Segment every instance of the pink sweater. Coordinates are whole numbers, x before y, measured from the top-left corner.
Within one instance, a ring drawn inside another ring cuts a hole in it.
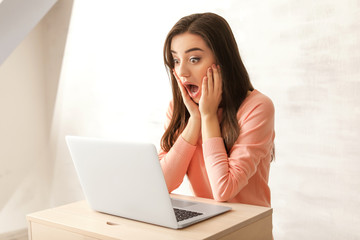
[[[171,192],[180,186],[186,173],[187,175],[194,195],[198,197],[209,198],[219,201],[224,201],[264,206],[271,207],[270,194],[268,183],[271,155],[275,135],[274,128],[274,107],[272,102],[268,97],[256,90],[254,90],[244,101],[240,107],[237,114],[238,123],[240,127],[240,133],[238,138],[230,152],[230,156],[227,156],[222,137],[218,137],[207,139],[203,144],[201,135],[195,146],[188,143],[180,136],[176,141],[173,147],[167,153],[160,149],[159,156],[160,160],[169,192]],[[167,112],[167,121],[165,127],[167,127],[171,119],[173,107],[171,102]]]

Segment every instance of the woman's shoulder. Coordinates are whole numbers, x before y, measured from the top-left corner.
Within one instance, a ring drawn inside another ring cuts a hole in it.
[[[274,115],[274,111],[275,111],[274,105],[272,101],[269,97],[258,90],[254,89],[247,97],[241,105],[238,111],[238,114],[239,118],[243,118],[249,115],[250,114],[258,113],[260,112],[267,115]]]
[[[272,101],[269,97],[258,90],[256,89],[254,89],[250,95],[249,97],[250,97],[249,99],[252,104],[260,104],[264,105],[268,107],[274,107],[274,105]]]

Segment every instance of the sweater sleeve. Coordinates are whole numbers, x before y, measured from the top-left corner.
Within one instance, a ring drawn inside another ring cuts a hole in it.
[[[228,201],[234,197],[248,184],[248,180],[254,175],[261,160],[265,159],[270,153],[273,147],[274,133],[274,106],[270,99],[266,98],[266,101],[256,104],[244,114],[247,116],[242,116],[239,121],[240,131],[239,137],[230,151],[230,156],[227,155],[224,143],[222,138],[218,137],[207,139],[203,144],[203,150],[206,168],[213,194],[215,200],[220,201]]]
[[[169,152],[166,152],[162,149],[160,149],[159,154],[160,163],[162,168],[165,179],[169,192],[171,192],[180,186],[182,182],[187,171],[188,167],[197,146],[192,145],[185,140],[180,135],[172,147]],[[172,115],[172,103],[170,103],[166,116],[167,116],[167,120],[165,125],[165,129],[167,128],[170,122]]]

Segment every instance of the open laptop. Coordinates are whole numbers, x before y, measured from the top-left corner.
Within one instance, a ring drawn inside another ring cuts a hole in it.
[[[91,208],[97,211],[126,218],[140,221],[176,229],[185,227],[225,212],[230,210],[230,207],[213,204],[208,204],[182,200],[180,199],[170,198],[159,160],[155,145],[148,143],[135,143],[115,141],[92,138],[73,136],[67,136],[66,141],[78,175],[84,194]]]

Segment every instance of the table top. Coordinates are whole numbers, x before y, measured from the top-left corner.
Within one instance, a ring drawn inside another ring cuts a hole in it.
[[[272,214],[272,208],[235,203],[220,203],[210,199],[199,198],[195,197],[172,194],[170,197],[188,200],[229,206],[233,209],[228,212],[179,230],[172,229],[127,219],[102,213],[97,212],[91,209],[86,201],[80,201],[30,214],[27,217],[28,221],[39,223],[91,237],[105,239],[144,239],[145,235],[147,239],[154,239],[158,240],[165,239],[169,240],[174,239],[214,239],[225,236]]]

